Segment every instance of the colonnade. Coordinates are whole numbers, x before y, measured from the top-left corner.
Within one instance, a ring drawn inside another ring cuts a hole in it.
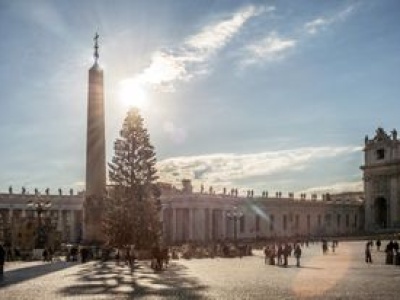
[[[62,209],[50,209],[43,212],[41,217],[43,221],[49,220],[55,227],[57,231],[61,233],[62,242],[71,243],[79,242],[82,223],[82,210],[68,209],[70,210]],[[1,239],[4,239],[4,233],[8,228],[12,231],[19,227],[24,226],[26,221],[36,221],[38,217],[37,212],[33,209],[27,209],[19,207],[10,207],[8,208],[0,207],[0,229]]]
[[[198,208],[187,208],[181,207],[173,208],[164,208],[162,212],[163,234],[165,241],[170,243],[177,242],[198,241],[203,242],[221,240],[233,237],[233,220],[229,219],[227,215],[229,210],[218,208],[206,208],[202,207]]]
[[[253,210],[241,204],[237,208],[242,214],[234,219],[231,215],[233,205],[204,207],[208,200],[199,207],[199,203],[188,201],[186,207],[180,202],[163,207],[162,213],[163,235],[164,242],[171,244],[176,244],[188,242],[204,242],[228,240],[233,240],[236,225],[236,238],[243,239],[301,236],[344,235],[359,232],[363,228],[362,212],[359,204],[349,205],[324,205],[318,204],[314,206],[305,204],[298,207],[294,205],[287,206],[283,205],[270,207],[258,205],[264,209]]]

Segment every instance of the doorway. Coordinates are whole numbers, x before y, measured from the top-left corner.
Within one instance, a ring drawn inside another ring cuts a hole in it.
[[[375,224],[380,228],[387,228],[388,224],[388,217],[387,219],[388,212],[387,201],[384,197],[380,197],[375,199],[374,205],[375,211]]]

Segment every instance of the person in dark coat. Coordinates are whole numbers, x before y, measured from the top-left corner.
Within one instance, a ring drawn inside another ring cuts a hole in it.
[[[1,244],[0,245],[0,281],[4,280],[3,279],[4,269],[5,258],[6,254],[5,250]]]
[[[387,245],[385,250],[386,254],[386,264],[393,264],[393,242],[391,239],[390,241]]]
[[[296,259],[296,266],[299,267],[300,267],[300,260],[302,252],[302,251],[299,244],[298,244],[295,246],[294,255]]]
[[[284,260],[283,264],[285,268],[286,267],[288,266],[288,257],[291,251],[290,248],[289,244],[286,244],[283,249],[283,254]]]
[[[376,242],[377,251],[380,251],[381,244],[381,240],[379,238]]]
[[[370,263],[372,263],[372,259],[371,252],[372,244],[369,240],[369,242],[367,242],[365,250],[365,260],[367,264]]]

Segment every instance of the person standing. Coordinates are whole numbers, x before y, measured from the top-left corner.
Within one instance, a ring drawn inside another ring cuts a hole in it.
[[[302,251],[299,244],[298,244],[295,246],[294,255],[296,259],[296,266],[299,267],[300,267],[300,260],[302,252]]]
[[[1,244],[0,245],[0,281],[4,280],[3,279],[4,269],[5,258],[6,254],[5,250]]]
[[[285,244],[284,248],[283,249],[283,254],[284,260],[283,264],[285,268],[286,267],[288,266],[288,257],[290,252],[290,248],[289,244]]]
[[[376,242],[377,251],[380,251],[381,244],[381,240],[379,238]]]
[[[389,265],[393,264],[393,249],[394,247],[393,242],[391,239],[390,241],[387,245],[385,250],[386,254],[386,264],[391,264]]]
[[[270,255],[270,251],[269,246],[266,246],[264,250],[264,259],[265,257],[264,261],[266,265],[267,263]]]

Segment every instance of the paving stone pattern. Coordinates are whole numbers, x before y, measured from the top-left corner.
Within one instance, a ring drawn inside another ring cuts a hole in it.
[[[325,299],[400,299],[400,266],[389,266],[384,264],[384,253],[373,250],[373,264],[367,265],[364,260],[364,252],[365,242],[341,242],[335,252],[322,255],[321,244],[312,245],[303,248],[302,267],[296,268],[294,258],[289,258],[289,268],[265,265],[262,251],[256,251],[252,257],[231,258],[198,259],[174,261],[166,271],[156,272],[149,268],[149,262],[141,262],[132,274],[127,267],[110,262],[105,264],[94,262],[83,264],[68,262],[45,263],[37,262],[7,264],[4,281],[0,285],[0,299],[42,300],[49,299]]]

